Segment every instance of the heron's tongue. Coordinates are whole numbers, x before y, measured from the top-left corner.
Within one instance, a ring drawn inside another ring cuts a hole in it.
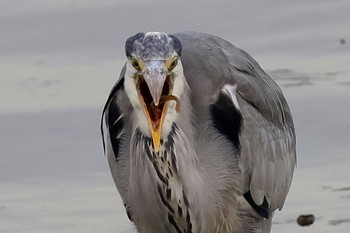
[[[155,129],[158,129],[159,126],[162,113],[162,109],[159,108],[154,106],[155,107],[151,107],[151,111],[150,115],[152,116],[151,119],[152,119],[152,123]]]

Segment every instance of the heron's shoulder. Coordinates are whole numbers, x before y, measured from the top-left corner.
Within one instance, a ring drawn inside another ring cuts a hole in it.
[[[196,89],[200,89],[202,94],[204,89],[210,96],[219,95],[220,91],[226,84],[237,85],[237,93],[258,110],[265,118],[278,126],[287,125],[293,128],[293,123],[290,110],[281,89],[270,75],[265,72],[254,58],[245,51],[235,46],[229,42],[217,36],[196,32],[184,32],[175,34],[183,44],[182,61],[183,59],[184,72],[191,88],[196,94]]]

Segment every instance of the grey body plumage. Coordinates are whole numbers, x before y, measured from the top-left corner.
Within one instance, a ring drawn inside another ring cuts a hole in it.
[[[138,231],[143,233],[180,232],[192,233],[270,232],[272,215],[275,210],[282,208],[289,190],[296,161],[294,125],[289,107],[279,87],[267,73],[263,71],[254,59],[245,52],[222,39],[211,35],[193,32],[170,34],[160,33],[140,33],[128,39],[125,47],[128,61],[122,70],[118,82],[113,89],[105,105],[102,118],[102,131],[106,153],[113,177],[124,204],[130,220],[134,222]],[[161,82],[154,84],[154,80],[165,73]],[[159,94],[153,94],[155,86],[161,89]],[[179,112],[175,109],[178,104],[182,107]]]

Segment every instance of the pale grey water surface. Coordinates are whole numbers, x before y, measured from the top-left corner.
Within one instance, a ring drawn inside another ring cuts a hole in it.
[[[2,0],[0,11],[0,233],[82,232],[86,233],[115,232],[132,232],[133,227],[128,221],[122,204],[110,176],[106,159],[103,154],[99,130],[100,113],[104,102],[117,77],[124,60],[123,48],[125,39],[136,32],[153,30],[170,32],[188,30],[203,31],[221,36],[248,51],[266,69],[274,76],[283,89],[292,109],[296,125],[298,146],[298,165],[292,187],[283,210],[275,214],[272,232],[338,232],[342,233],[349,232],[350,222],[350,27],[350,1],[344,0],[276,1],[238,1],[220,0],[166,1],[154,0],[118,1],[70,0],[54,1],[34,0],[28,1]],[[315,223],[309,227],[302,228],[295,223],[298,214],[313,213],[316,217]],[[345,44],[340,43],[341,38],[345,38]]]

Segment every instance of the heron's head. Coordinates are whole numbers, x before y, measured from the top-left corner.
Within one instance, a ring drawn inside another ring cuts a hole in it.
[[[135,110],[137,118],[137,123],[143,133],[152,137],[154,150],[157,152],[160,146],[160,140],[168,135],[171,129],[172,123],[176,121],[177,114],[180,110],[180,103],[179,99],[184,89],[184,81],[183,70],[180,59],[182,46],[180,41],[174,36],[158,32],[151,32],[147,33],[139,33],[127,39],[125,46],[125,50],[128,60],[126,65],[125,86],[126,92]]]

